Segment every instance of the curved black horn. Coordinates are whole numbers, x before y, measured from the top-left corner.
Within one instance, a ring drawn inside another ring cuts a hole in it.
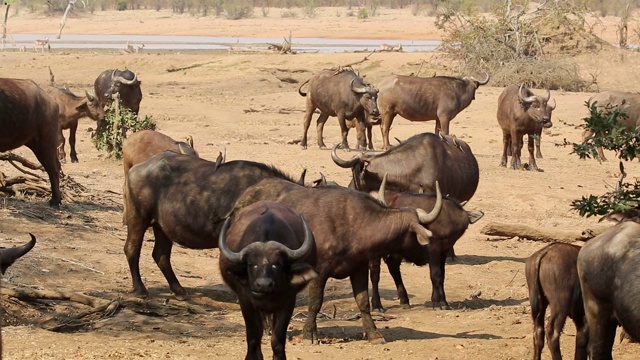
[[[354,157],[350,160],[344,160],[338,157],[337,153],[337,149],[340,145],[341,144],[336,144],[332,149],[331,156],[334,162],[335,163],[339,166],[343,168],[351,168],[356,165],[361,161],[362,157],[362,153],[359,154]]]
[[[21,246],[5,249],[0,249],[0,272],[3,274],[9,266],[10,266],[19,258],[23,256],[31,250],[35,246],[36,242],[36,238],[33,234],[29,233],[31,240],[27,243]]]
[[[487,84],[490,78],[489,74],[486,72],[485,71],[486,76],[485,79],[481,81],[476,79],[473,77],[468,77],[472,80],[476,82],[480,85],[484,85]]]
[[[296,261],[305,258],[312,251],[314,243],[314,237],[306,220],[304,215],[300,215],[301,221],[302,219],[305,235],[305,237],[302,245],[297,249],[293,250],[279,243],[278,244],[282,245],[283,250],[287,255],[290,261]]]
[[[354,82],[356,79],[357,78],[353,78],[350,83],[350,87],[353,92],[358,93],[366,93],[368,92],[368,88],[366,86],[364,87],[360,87],[354,86]]]
[[[308,79],[300,85],[298,89],[299,94],[304,97],[308,94],[306,93],[301,90],[303,86],[309,82],[311,80],[309,79]]]
[[[121,76],[122,75],[115,76],[115,71],[114,73],[114,77],[112,77],[114,81],[117,81],[123,84],[128,85],[132,85],[136,83],[137,83],[137,75],[135,72],[131,72],[134,74],[134,78],[132,80],[128,80]]]
[[[534,95],[526,97],[525,98],[522,94],[522,91],[524,86],[524,83],[520,85],[518,92],[518,96],[521,101],[525,103],[530,103],[536,100],[536,96]]]
[[[422,209],[418,208],[416,210],[421,224],[426,225],[431,223],[436,220],[441,210],[442,206],[442,196],[440,190],[438,180],[435,184],[436,190],[436,203],[432,211],[428,213]]]
[[[305,184],[305,179],[307,170],[308,169],[304,168],[299,178],[296,182],[297,183],[300,185],[304,186]]]
[[[222,255],[232,263],[239,263],[243,261],[243,258],[247,248],[243,249],[238,253],[234,252],[230,249],[228,247],[226,243],[226,234],[230,226],[231,218],[227,217],[220,233],[218,242],[218,246]]]

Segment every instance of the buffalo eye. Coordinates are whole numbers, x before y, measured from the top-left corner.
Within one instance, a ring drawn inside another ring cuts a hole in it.
[[[279,267],[278,266],[277,264],[274,264],[270,267],[273,267],[271,268],[275,270]]]
[[[253,268],[251,269],[255,270],[259,267],[258,266],[257,264],[254,264],[250,266]]]

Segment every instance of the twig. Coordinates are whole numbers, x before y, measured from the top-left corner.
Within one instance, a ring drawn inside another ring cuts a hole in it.
[[[183,70],[189,69],[206,65],[218,62],[220,62],[220,60],[212,60],[214,61],[210,61],[202,63],[196,63],[189,65],[177,68],[173,67],[166,69],[167,72],[175,72]]]
[[[100,271],[85,265],[76,261],[64,258],[58,257],[52,257],[52,258],[64,261],[87,269],[94,272],[104,275],[104,272]]]

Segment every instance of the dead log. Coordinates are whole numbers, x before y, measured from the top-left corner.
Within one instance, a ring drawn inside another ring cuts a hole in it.
[[[60,24],[59,29],[57,36],[57,39],[60,39],[63,28],[65,26],[68,14],[71,9],[75,4],[77,0],[69,0],[69,2],[63,15],[63,17]]]
[[[554,229],[535,227],[519,224],[515,224],[497,223],[493,222],[486,225],[480,230],[482,234],[491,236],[514,237],[518,237],[536,241],[572,243],[578,241],[586,241],[600,234],[611,226],[601,226],[594,229],[578,230],[568,230]]]
[[[165,70],[168,72],[175,72],[183,70],[185,70],[202,66],[218,62],[221,60],[212,60],[214,61],[210,61],[201,63],[196,63],[189,65],[177,68],[173,66]]]
[[[0,153],[0,160],[9,161],[15,161],[30,169],[35,170],[39,170],[43,169],[43,167],[32,162],[21,156],[14,154],[10,152],[2,152],[4,153]]]

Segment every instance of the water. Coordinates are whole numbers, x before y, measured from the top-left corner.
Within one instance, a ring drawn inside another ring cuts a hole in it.
[[[34,40],[39,39],[50,38],[51,49],[125,49],[128,42],[135,47],[144,44],[144,50],[226,50],[231,47],[244,48],[248,46],[256,50],[264,50],[268,48],[268,43],[283,44],[283,38],[226,37],[216,36],[186,36],[164,35],[85,35],[63,34],[61,39],[55,39],[56,34],[13,34],[12,37],[18,46],[23,44],[32,49]],[[292,38],[292,48],[298,52],[310,52],[331,53],[379,50],[382,43],[396,46],[401,43],[405,52],[417,52],[432,51],[439,45],[441,41],[427,40],[390,40],[380,39],[376,40],[354,39],[301,38]]]

